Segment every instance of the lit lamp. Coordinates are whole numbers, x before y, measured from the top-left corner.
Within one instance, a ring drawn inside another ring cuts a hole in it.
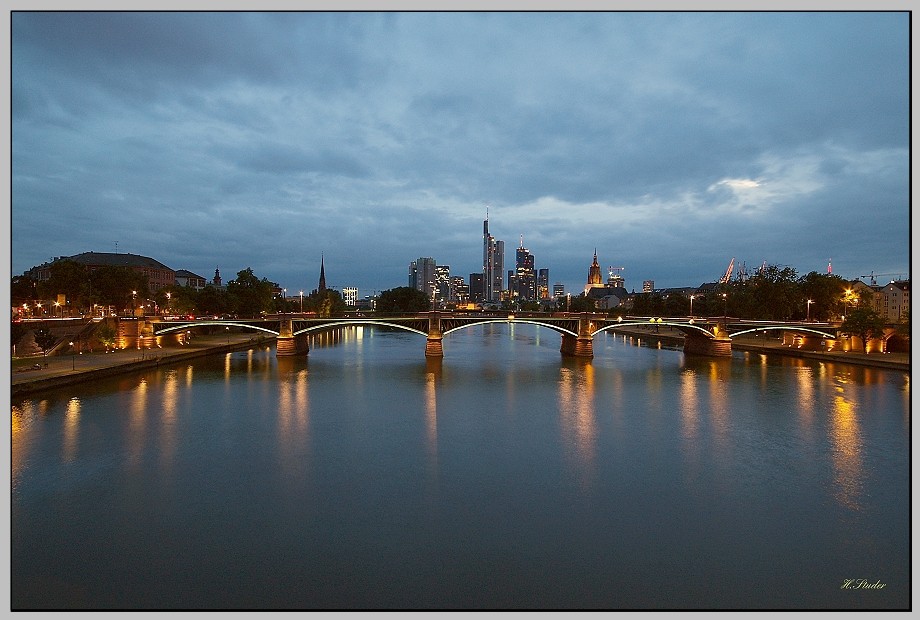
[[[72,370],[75,370],[75,355],[74,342],[71,341],[69,344],[71,348],[72,352]]]
[[[690,298],[690,315],[692,319],[693,313],[693,301],[695,297],[695,295],[690,295],[689,300]]]
[[[810,305],[814,303],[814,301],[809,299],[808,301],[807,299],[807,315],[806,322],[810,322]]]
[[[300,312],[302,315],[303,311],[303,292],[302,289],[299,293],[300,297]]]

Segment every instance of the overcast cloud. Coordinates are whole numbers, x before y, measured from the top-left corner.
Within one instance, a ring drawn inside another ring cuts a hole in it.
[[[627,288],[699,285],[719,279],[732,258],[752,269],[765,262],[792,267],[801,275],[828,267],[847,279],[874,272],[909,275],[909,13],[129,13],[13,13],[12,24],[12,276],[54,257],[94,251],[136,253],[211,278],[218,265],[225,281],[246,267],[292,291],[315,289],[322,255],[331,287],[357,286],[361,295],[406,284],[408,262],[428,255],[465,278],[482,269],[482,223],[488,206],[491,232],[506,243],[506,269],[521,238],[550,277],[574,293],[583,287],[595,247],[602,265],[624,267]]]

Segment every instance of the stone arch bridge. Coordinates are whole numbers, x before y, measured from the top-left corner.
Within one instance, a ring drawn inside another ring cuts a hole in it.
[[[825,323],[772,322],[709,318],[615,317],[593,313],[517,313],[497,314],[491,313],[461,314],[435,311],[409,316],[388,317],[308,318],[295,315],[283,315],[250,320],[159,321],[152,324],[155,336],[207,326],[236,327],[265,333],[277,337],[277,356],[305,355],[309,353],[308,335],[347,326],[383,326],[416,333],[426,338],[425,356],[444,357],[442,339],[453,332],[478,325],[498,323],[531,324],[548,328],[561,334],[560,351],[566,355],[588,358],[593,357],[593,337],[600,333],[633,326],[665,326],[680,330],[684,335],[684,352],[718,357],[731,355],[731,338],[754,332],[775,330],[798,333],[808,338],[837,339],[837,328]]]

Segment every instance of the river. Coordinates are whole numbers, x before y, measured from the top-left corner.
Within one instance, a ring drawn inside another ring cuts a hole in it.
[[[592,361],[561,357],[559,334],[533,325],[488,325],[461,330],[444,338],[444,360],[425,360],[423,338],[409,333],[357,327],[314,339],[308,358],[277,358],[270,346],[207,358],[50,392],[12,403],[11,460],[11,608],[28,609],[910,609],[910,373],[741,352],[716,360],[611,334],[598,335]]]

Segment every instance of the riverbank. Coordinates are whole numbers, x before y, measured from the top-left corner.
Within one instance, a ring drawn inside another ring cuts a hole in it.
[[[274,338],[254,337],[248,334],[232,334],[228,336],[202,336],[194,338],[187,345],[145,350],[132,349],[76,355],[58,355],[47,357],[36,356],[11,360],[11,398],[19,397],[41,391],[130,372],[155,368],[161,365],[212,355],[247,349],[256,344],[270,344]]]
[[[836,362],[910,372],[910,353],[885,353],[835,352],[804,350],[785,345],[781,341],[754,337],[732,340],[732,350],[753,352],[832,362]],[[657,341],[671,345],[682,345],[684,340],[682,332],[672,328],[660,327],[657,333],[650,328],[623,328],[610,331],[613,333],[630,336],[646,341]]]
[[[189,344],[152,350],[121,350],[108,353],[96,353],[71,356],[32,357],[14,359],[11,368],[11,396],[15,398],[49,389],[134,371],[155,368],[162,364],[178,362],[205,356],[247,349],[255,344],[269,344],[274,339],[254,337],[244,334],[233,334],[228,338],[221,336],[203,336],[193,339]],[[807,351],[786,346],[779,341],[748,338],[731,342],[734,351],[745,351],[867,366],[910,372],[910,353],[875,353]],[[671,345],[683,345],[683,334],[677,330],[663,327],[656,332],[650,329],[617,329],[611,333]]]

